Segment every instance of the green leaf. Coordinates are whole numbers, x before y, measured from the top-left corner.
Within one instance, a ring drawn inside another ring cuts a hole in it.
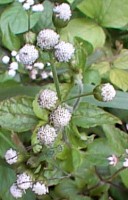
[[[109,146],[108,141],[107,142],[106,138],[98,138],[100,139],[95,139],[94,142],[88,145],[88,150],[85,156],[85,158],[88,162],[89,163],[92,165],[97,166],[108,166],[109,164],[107,158],[107,157],[113,153],[112,148],[111,150],[111,146]]]
[[[91,84],[99,85],[101,82],[101,78],[99,72],[96,70],[92,70],[88,69],[90,70],[86,70],[84,74],[84,83]]]
[[[37,123],[37,118],[36,118],[32,109],[32,99],[27,97],[16,97],[4,101],[0,103],[0,123],[1,127],[12,131],[21,132],[33,129]]]
[[[0,0],[0,4],[7,4],[13,2],[15,0]]]
[[[76,148],[74,147],[70,148],[65,146],[65,147],[62,152],[61,152],[56,156],[60,159],[64,161],[60,164],[62,164],[62,168],[67,171],[70,172],[77,170],[77,169],[81,163],[82,160],[80,151]]]
[[[95,70],[97,70],[102,77],[104,74],[105,74],[111,69],[110,66],[109,62],[104,61],[102,62],[96,63],[92,65],[90,69]]]
[[[80,69],[80,67],[83,71],[83,74],[85,70],[86,58],[87,56],[93,52],[93,46],[88,42],[78,37],[74,37],[76,38],[74,39],[76,51],[75,52],[75,59],[76,63],[75,61],[75,66]]]
[[[0,130],[0,157],[4,158],[4,156],[6,152],[9,148],[15,148],[15,146],[12,141],[11,139],[11,135],[10,132],[9,132],[5,130]]]
[[[117,128],[116,128],[112,125],[103,125],[103,129],[107,138],[108,142],[111,147],[111,148],[114,152],[119,154],[123,154],[125,150],[127,147],[128,141],[128,137],[126,133]]]
[[[19,50],[20,46],[21,48],[21,43],[19,38],[17,38],[19,37],[15,35],[11,30],[9,26],[8,26],[5,32],[5,29],[3,33],[2,31],[2,43],[5,47],[11,51],[14,50]]]
[[[110,72],[110,79],[112,83],[124,91],[127,91],[128,89],[128,72],[124,70],[116,69],[112,69]]]
[[[57,193],[59,197],[68,198],[72,196],[73,195],[77,194],[78,190],[74,182],[75,181],[70,180],[66,179],[68,180],[62,180],[58,186],[56,186],[55,191],[55,193]]]
[[[28,31],[28,15],[27,11],[25,11],[21,3],[17,2],[15,2],[6,8],[2,14],[0,20],[0,27],[4,34],[4,32],[6,32],[8,26],[10,27],[14,34],[24,33],[24,32]],[[41,14],[40,12],[34,12],[30,14],[30,28],[32,28],[38,21]]]
[[[43,29],[46,28],[54,28],[52,20],[53,8],[53,4],[49,1],[46,0],[43,2],[44,10],[41,15],[40,18],[40,19],[34,28],[35,31],[38,32]]]
[[[7,199],[11,200],[15,200],[14,199],[10,193],[9,188],[10,190],[10,186],[14,183],[16,178],[15,175],[14,171],[10,168],[4,166],[0,166],[0,185],[1,183],[0,192],[0,196],[2,199],[3,200],[7,200]]]
[[[45,122],[42,121],[40,122],[39,123],[34,130],[31,138],[31,142],[33,149],[34,153],[37,153],[41,151],[42,147],[42,145],[40,145],[38,139],[37,138],[37,134],[39,127],[45,125]]]
[[[94,49],[98,47],[102,47],[104,45],[105,39],[105,35],[103,29],[94,22],[88,20],[86,19],[80,18],[78,19],[74,19],[70,21],[66,28],[62,29],[60,33],[61,37],[61,39],[68,41],[69,41],[73,42],[74,37],[78,37],[82,38],[82,39],[87,41],[92,44],[92,45]]]
[[[107,112],[106,113],[103,109],[99,108],[96,106],[86,103],[82,103],[84,102],[80,103],[79,107],[78,108],[75,112],[72,118],[73,123],[79,127],[87,128],[91,127],[98,126],[105,124],[111,124],[120,123],[120,120],[116,117]]]
[[[120,174],[122,181],[127,188],[128,188],[128,169],[126,168],[125,170],[120,173]]]
[[[79,4],[78,7],[80,10],[82,12],[89,17],[93,19],[98,22],[101,26],[105,27],[120,28],[126,25],[128,21],[128,11],[127,13],[128,8],[127,4],[127,0],[120,1],[120,0],[88,0],[84,1],[81,1],[83,2]]]
[[[114,62],[113,64],[114,66],[115,67],[119,69],[128,69],[128,50],[124,49],[123,49],[120,54],[119,54],[117,58]]]
[[[22,4],[17,2],[16,2],[12,4],[5,9],[1,16],[0,21],[0,27],[3,32],[5,32],[7,28],[8,24],[9,25],[15,34],[22,33],[28,30],[28,18],[27,13],[23,8]]]
[[[44,109],[40,107],[38,101],[38,96],[40,95],[37,95],[37,96],[33,102],[33,110],[37,117],[41,119],[46,122],[48,122],[48,121],[49,115],[48,117],[49,113],[48,110]]]

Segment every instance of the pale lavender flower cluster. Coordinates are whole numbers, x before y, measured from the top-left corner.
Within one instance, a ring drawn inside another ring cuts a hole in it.
[[[61,105],[57,106],[58,97],[57,96],[56,92],[53,91],[49,89],[44,89],[46,90],[41,91],[38,97],[38,103],[41,108],[50,110],[50,125],[48,124],[42,126],[38,129],[37,134],[37,138],[39,142],[40,143],[46,145],[52,145],[54,142],[57,136],[57,132],[61,129],[68,125],[70,120],[71,120],[71,112],[67,106],[65,105]],[[51,125],[52,123],[52,127]]]

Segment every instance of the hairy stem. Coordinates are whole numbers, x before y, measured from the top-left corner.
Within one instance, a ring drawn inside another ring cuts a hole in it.
[[[57,95],[59,100],[61,101],[61,95],[59,86],[59,82],[57,73],[56,68],[52,62],[51,67],[53,75],[53,78],[56,89]]]

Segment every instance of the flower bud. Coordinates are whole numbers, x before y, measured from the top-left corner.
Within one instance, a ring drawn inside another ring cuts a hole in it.
[[[35,44],[34,43],[36,40],[36,34],[31,31],[30,31],[26,33],[25,33],[23,37],[24,37],[25,43],[31,44]]]
[[[97,86],[97,87],[94,88],[93,93],[94,96],[97,100],[105,102],[112,101],[116,94],[116,92],[114,88],[110,83],[105,83],[107,84],[102,84]]]
[[[58,5],[53,8],[53,22],[55,26],[59,28],[63,28],[63,27],[67,26],[68,23],[70,19],[72,14],[70,8],[70,7],[67,3],[63,3],[59,5]]]

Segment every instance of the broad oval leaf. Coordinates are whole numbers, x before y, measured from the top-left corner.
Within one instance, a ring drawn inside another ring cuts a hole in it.
[[[116,117],[107,112],[106,112],[102,109],[88,103],[80,103],[79,107],[78,108],[75,112],[72,118],[72,119],[74,123],[75,124],[80,127],[87,128],[91,127],[98,126],[105,124],[111,124],[120,123],[120,120]]]
[[[110,71],[110,79],[112,83],[124,91],[127,91],[128,89],[128,72],[126,70],[116,69],[117,68],[113,69]]]
[[[35,12],[30,14],[30,28],[28,21],[29,21],[29,17],[27,11],[23,9],[23,7],[21,3],[15,2],[6,8],[2,14],[0,20],[0,27],[3,32],[5,32],[8,25],[10,26],[13,31],[14,34],[24,33],[24,32],[28,31],[28,29],[33,27],[38,21],[41,14],[41,12]]]
[[[77,19],[75,19],[71,20],[66,28],[62,29],[60,34],[62,39],[69,41],[69,40],[73,41],[74,37],[78,37],[82,38],[82,39],[87,41],[92,44],[92,45],[94,48],[101,47],[104,45],[105,39],[105,34],[102,28],[99,26],[94,22],[81,18]]]
[[[128,1],[126,0],[91,0],[87,0],[85,1],[81,1],[83,2],[79,4],[78,7],[82,13],[83,12],[86,15],[90,17],[91,18],[95,19],[98,23],[99,24],[104,27],[120,28],[124,26],[128,23]]]
[[[32,99],[28,97],[16,97],[14,98],[8,99],[1,102],[0,105],[0,125],[1,127],[12,131],[21,132],[33,129],[37,123],[37,119],[33,111],[32,106]]]

